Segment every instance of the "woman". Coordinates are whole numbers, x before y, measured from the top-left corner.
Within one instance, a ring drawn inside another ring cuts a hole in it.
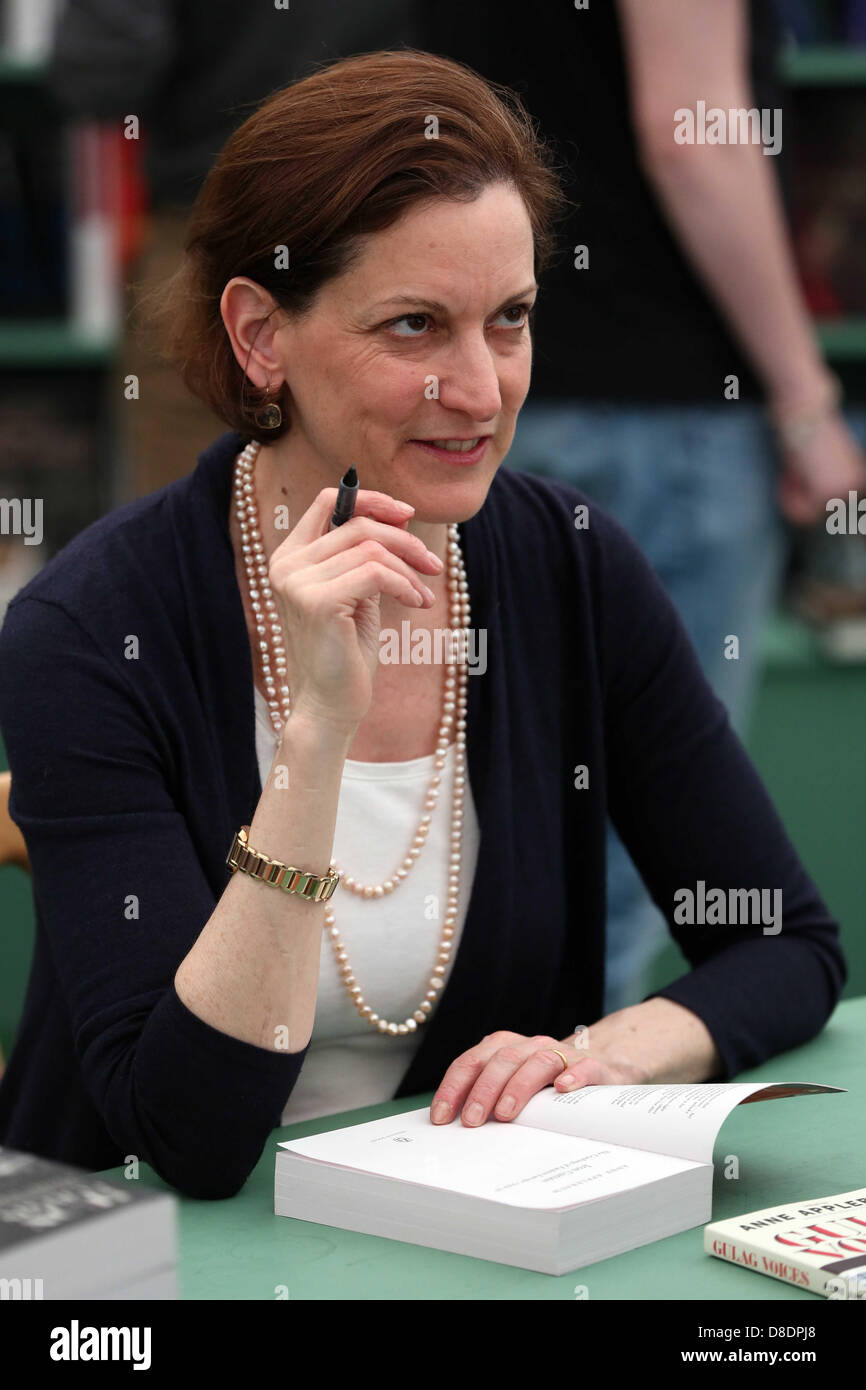
[[[189,386],[231,426],[186,478],[99,520],[56,557],[13,601],[0,641],[0,716],[13,776],[12,810],[28,841],[38,910],[37,946],[22,1026],[0,1093],[2,1141],[99,1168],[135,1152],[184,1193],[228,1197],[243,1185],[275,1124],[433,1089],[433,1123],[507,1121],[543,1086],[724,1079],[816,1034],[836,1003],[846,974],[836,928],[699,667],[671,603],[625,531],[568,485],[501,469],[531,377],[530,314],[562,201],[553,169],[522,109],[459,64],[407,49],[344,60],[273,96],[229,139],[191,217],[186,260],[163,302],[172,355]],[[600,1019],[604,953],[604,826],[607,807],[692,969],[643,1003]],[[684,893],[738,902],[737,888],[783,904],[780,920],[683,913]],[[338,480],[354,464],[361,482],[353,519],[329,531]],[[417,643],[468,628],[467,646],[445,668]]]

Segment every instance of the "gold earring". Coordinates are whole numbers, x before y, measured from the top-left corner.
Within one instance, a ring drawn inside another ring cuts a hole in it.
[[[254,413],[255,422],[260,429],[271,430],[279,428],[283,420],[282,410],[278,403],[274,402],[262,404]],[[270,389],[268,384],[266,395]]]

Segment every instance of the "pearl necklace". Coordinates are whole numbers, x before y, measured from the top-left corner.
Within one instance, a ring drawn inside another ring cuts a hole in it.
[[[458,909],[465,785],[466,667],[464,638],[469,619],[469,596],[456,522],[448,526],[448,585],[450,594],[451,628],[459,658],[446,666],[442,720],[437,743],[433,771],[421,819],[406,857],[391,877],[380,884],[365,884],[343,873],[333,858],[329,866],[341,875],[341,885],[363,899],[378,898],[393,892],[407,877],[423,848],[435,809],[449,745],[449,730],[456,723],[454,778],[447,903],[436,963],[425,995],[414,1012],[400,1024],[380,1017],[366,1002],[352,970],[330,903],[325,905],[325,924],[332,944],[340,977],[358,1013],[377,1031],[391,1036],[411,1034],[427,1020],[441,991],[452,950]],[[254,615],[267,704],[276,743],[291,711],[282,628],[268,577],[268,566],[260,526],[252,471],[261,443],[252,440],[236,458],[234,474],[235,504],[251,609]]]

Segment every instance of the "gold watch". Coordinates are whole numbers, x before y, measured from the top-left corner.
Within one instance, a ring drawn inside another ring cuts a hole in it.
[[[250,825],[245,825],[236,834],[226,860],[232,872],[239,870],[261,881],[314,902],[329,901],[341,877],[331,868],[325,876],[312,874],[284,864],[250,847],[248,840]]]

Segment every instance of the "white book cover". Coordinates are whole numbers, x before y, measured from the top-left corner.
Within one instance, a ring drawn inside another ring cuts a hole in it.
[[[866,1300],[866,1187],[847,1192],[770,1207],[707,1225],[704,1236],[705,1253],[835,1300]]]

